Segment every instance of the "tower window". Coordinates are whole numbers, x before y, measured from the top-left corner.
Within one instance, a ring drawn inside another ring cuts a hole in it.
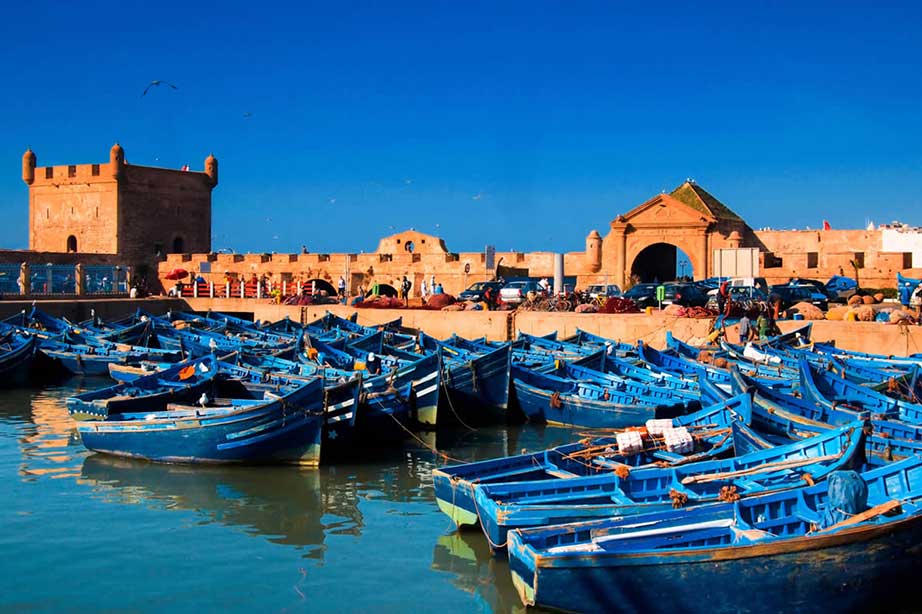
[[[45,170],[45,178],[48,179],[52,179],[53,177],[53,168],[51,167],[46,167]]]
[[[91,171],[92,176],[99,176],[100,174],[100,165],[98,164],[92,164]]]
[[[68,178],[72,178],[76,177],[76,165],[69,165],[68,168]]]
[[[807,268],[818,268],[818,252],[807,252]]]
[[[70,235],[67,239],[67,246],[66,251],[69,253],[77,253],[77,240],[74,235]]]

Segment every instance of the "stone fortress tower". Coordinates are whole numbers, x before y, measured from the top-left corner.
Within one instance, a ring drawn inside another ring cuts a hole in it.
[[[211,251],[211,194],[218,181],[218,161],[212,154],[205,161],[205,170],[201,172],[132,165],[127,163],[124,150],[118,143],[110,149],[108,163],[38,167],[35,153],[27,149],[22,162],[22,179],[29,187],[29,249],[41,252],[72,252],[116,255],[126,264],[133,265],[156,262],[170,253]]]

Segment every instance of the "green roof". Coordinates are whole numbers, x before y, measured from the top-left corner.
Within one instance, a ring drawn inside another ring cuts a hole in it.
[[[719,220],[724,220],[743,221],[738,215],[697,184],[686,182],[673,191],[670,195],[685,204],[702,213],[713,217]]]

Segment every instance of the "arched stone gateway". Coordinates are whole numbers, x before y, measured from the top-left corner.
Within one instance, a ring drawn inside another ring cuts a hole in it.
[[[602,269],[609,272],[615,282],[624,287],[631,284],[632,273],[637,273],[639,277],[655,277],[664,282],[675,278],[676,248],[681,249],[689,259],[696,280],[711,276],[710,252],[719,247],[739,247],[748,228],[742,219],[697,184],[686,182],[669,194],[660,194],[612,221],[610,233],[604,239],[602,253]]]
[[[681,271],[677,270],[677,260],[678,252],[685,252],[675,245],[667,242],[663,242],[650,245],[641,250],[634,259],[631,266],[630,279],[635,282],[644,283],[659,281],[668,281],[676,279],[681,275],[694,275],[694,269]]]

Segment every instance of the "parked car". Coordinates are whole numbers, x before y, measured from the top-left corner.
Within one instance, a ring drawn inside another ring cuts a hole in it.
[[[634,286],[624,293],[622,297],[631,299],[639,308],[644,308],[648,306],[657,306],[656,293],[656,287],[661,284],[651,283],[642,283]]]
[[[769,287],[765,278],[763,277],[741,277],[739,278],[732,278],[730,281],[730,286],[739,287],[755,287],[767,294],[769,291]]]
[[[825,285],[825,291],[830,301],[845,301],[857,292],[858,284],[855,279],[848,277],[835,275]]]
[[[757,287],[751,286],[732,286],[728,288],[730,300],[735,303],[768,303],[768,295]],[[706,306],[711,309],[719,310],[718,295],[718,291],[714,290],[708,293],[708,298]]]
[[[534,281],[512,281],[505,285],[500,291],[500,296],[503,302],[515,305],[522,303],[526,299],[528,292],[539,292],[538,283]]]
[[[770,302],[776,296],[780,298],[781,302],[781,309],[785,310],[797,303],[804,302],[811,304],[824,311],[828,310],[828,298],[825,293],[817,290],[814,285],[802,284],[792,284],[788,284],[776,285],[771,287]]]
[[[694,283],[701,287],[704,291],[708,293],[712,290],[716,290],[720,285],[724,281],[731,279],[727,277],[711,277],[701,280],[695,281]]]
[[[618,285],[610,284],[607,285],[603,284],[597,284],[595,285],[589,285],[586,289],[586,294],[592,298],[605,297],[618,297],[622,295],[621,289]]]
[[[707,295],[696,284],[686,282],[682,283],[673,283],[665,284],[665,294],[662,305],[675,304],[687,307],[690,306],[705,306],[708,299]]]
[[[503,286],[503,282],[493,281],[487,281],[485,282],[478,282],[473,284],[468,288],[460,293],[457,298],[463,301],[472,301],[477,302],[483,300],[483,294],[487,288],[490,288],[496,297]]]

